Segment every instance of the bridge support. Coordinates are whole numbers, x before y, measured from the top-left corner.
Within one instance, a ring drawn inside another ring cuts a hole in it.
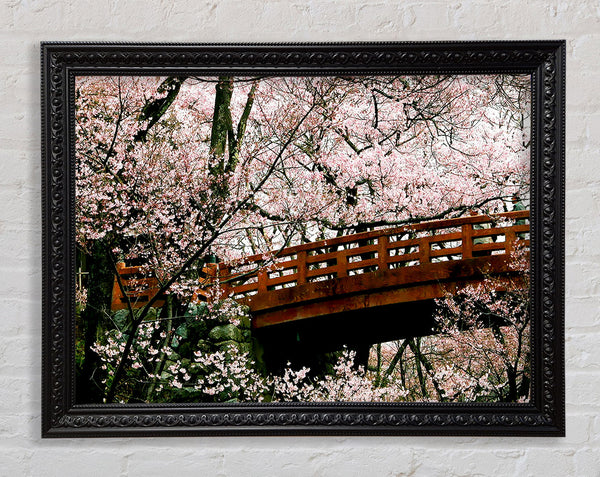
[[[295,370],[306,365],[316,375],[330,372],[338,357],[338,352],[345,347],[356,352],[355,364],[366,367],[370,348],[373,344],[417,336],[431,335],[436,332],[433,316],[434,300],[404,303],[350,311],[289,322],[275,326],[253,329],[253,334],[263,351],[263,361],[268,371],[279,374],[289,361]]]

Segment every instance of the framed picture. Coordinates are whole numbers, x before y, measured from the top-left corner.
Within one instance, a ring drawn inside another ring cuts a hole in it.
[[[565,45],[563,41],[203,45],[191,44],[43,43],[42,48],[43,261],[43,437],[282,434],[564,435],[564,105]]]

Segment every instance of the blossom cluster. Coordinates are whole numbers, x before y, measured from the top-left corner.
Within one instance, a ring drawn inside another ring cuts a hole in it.
[[[359,366],[355,366],[355,352],[347,350],[341,352],[332,374],[321,376],[311,375],[309,368],[293,369],[290,362],[280,375],[265,375],[258,372],[249,352],[243,352],[233,345],[223,350],[213,351],[196,350],[192,361],[180,359],[172,344],[153,345],[152,337],[158,335],[161,340],[167,338],[167,333],[161,330],[160,321],[143,324],[140,330],[140,337],[131,356],[131,363],[125,387],[152,383],[152,392],[146,396],[149,402],[173,399],[173,392],[183,392],[201,402],[212,401],[219,402],[238,401],[260,402],[264,400],[286,402],[339,402],[344,401],[367,402],[392,402],[405,400],[409,392],[396,380],[391,380],[384,386],[376,385],[372,376]],[[104,382],[111,380],[124,350],[126,335],[120,332],[108,332],[104,344],[96,343],[93,348],[103,361],[102,368],[107,374]],[[124,393],[120,399],[128,399]]]
[[[338,402],[393,402],[404,401],[409,392],[396,380],[392,380],[385,386],[376,385],[373,376],[368,374],[362,366],[355,366],[356,352],[345,349],[341,352],[332,374],[328,374],[312,382],[307,377],[308,370],[304,368],[297,372],[287,370],[280,384],[276,381],[275,396],[280,396],[285,400],[295,400],[294,391],[303,401]]]

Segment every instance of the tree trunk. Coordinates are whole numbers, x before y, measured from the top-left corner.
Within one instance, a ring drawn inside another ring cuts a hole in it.
[[[517,400],[518,396],[517,381],[516,372],[514,368],[511,366],[507,368],[508,390],[508,394],[506,398],[507,402],[514,402]]]
[[[164,349],[167,344],[171,345],[173,338],[172,330],[173,331],[172,319],[173,315],[173,296],[168,294],[165,305],[163,308],[163,312],[166,316],[167,320],[167,335],[157,347],[160,351],[159,359],[152,373],[160,378],[153,378],[148,387],[146,394],[146,401],[151,402],[158,380],[160,380],[161,373],[163,372],[167,357]]]
[[[111,264],[106,254],[105,247],[101,241],[96,241],[93,246],[91,254],[87,256],[88,274],[88,298],[86,306],[80,317],[80,325],[83,329],[84,341],[84,358],[83,363],[77,374],[76,397],[77,403],[85,403],[102,402],[103,392],[97,372],[101,363],[98,355],[90,347],[97,341],[98,335],[104,328],[105,317],[109,316],[110,312],[114,275]]]
[[[214,108],[210,147],[211,161],[210,167],[211,174],[217,177],[223,174],[226,169],[226,160],[227,145],[229,140],[230,148],[235,141],[230,108],[231,99],[233,91],[233,79],[230,77],[220,77],[216,86],[215,104]]]

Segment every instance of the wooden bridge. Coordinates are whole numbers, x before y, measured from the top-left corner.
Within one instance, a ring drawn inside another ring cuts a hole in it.
[[[446,290],[465,282],[480,279],[483,273],[497,274],[510,272],[508,256],[518,238],[525,238],[529,230],[527,210],[489,216],[475,216],[428,222],[397,228],[389,228],[310,243],[284,249],[273,259],[273,264],[249,275],[237,271],[241,278],[236,281],[236,270],[223,269],[219,272],[236,298],[249,305],[252,311],[254,329],[304,319],[362,309],[442,297]],[[264,259],[264,255],[247,257],[243,265],[257,267]]]
[[[234,266],[227,267],[220,264],[207,264],[203,271],[203,285],[207,286],[216,281],[226,294],[249,306],[251,311],[253,333],[264,349],[263,363],[276,371],[288,361],[318,369],[324,352],[346,345],[358,352],[357,361],[365,364],[371,344],[404,338],[429,335],[436,332],[434,317],[435,300],[467,284],[479,281],[486,275],[507,275],[515,273],[511,268],[510,253],[518,242],[529,247],[529,210],[489,215],[481,215],[434,221],[349,235],[285,248],[269,257],[262,254],[247,257]],[[127,298],[115,278],[112,310],[126,308],[128,299],[133,308],[143,307],[158,291],[157,279],[140,276],[140,267],[127,267],[120,263],[119,273]],[[162,306],[164,300],[158,300],[155,306]]]
[[[253,328],[258,329],[302,320],[406,303],[421,302],[441,297],[448,291],[469,282],[480,280],[483,274],[501,274],[510,272],[508,256],[518,238],[528,247],[529,211],[525,210],[487,216],[481,215],[434,221],[349,235],[286,248],[268,258],[261,254],[247,257],[233,268],[215,264],[205,268],[207,284],[218,276],[223,290],[251,308]],[[143,306],[156,292],[158,285],[154,278],[132,278],[139,268],[122,266],[119,271],[126,288],[131,281],[136,283],[138,290],[127,293],[134,307]],[[126,308],[126,300],[115,279],[112,309]]]

